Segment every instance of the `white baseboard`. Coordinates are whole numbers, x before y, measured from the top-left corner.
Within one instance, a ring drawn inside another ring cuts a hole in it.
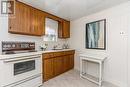
[[[112,79],[107,79],[109,78],[105,79],[104,78],[104,82],[108,84],[113,85],[115,87],[127,87],[127,82],[126,84]]]

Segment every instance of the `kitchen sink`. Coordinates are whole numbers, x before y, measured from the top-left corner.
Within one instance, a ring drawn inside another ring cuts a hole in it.
[[[58,48],[60,49],[51,49],[54,50],[64,50],[61,48],[62,49]]]

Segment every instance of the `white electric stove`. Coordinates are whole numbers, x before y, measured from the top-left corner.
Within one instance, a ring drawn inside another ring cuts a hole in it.
[[[0,60],[0,87],[38,87],[42,85],[42,55],[40,54],[35,54],[34,56],[33,52],[35,51],[35,43],[29,42],[3,42],[2,45],[2,51],[5,55],[7,52],[7,55],[11,55],[11,58],[7,58],[7,59]],[[21,55],[13,58],[12,59],[12,55],[15,55],[15,53],[19,53]],[[28,52],[28,55],[25,56],[23,52]],[[19,52],[21,51],[22,53]]]

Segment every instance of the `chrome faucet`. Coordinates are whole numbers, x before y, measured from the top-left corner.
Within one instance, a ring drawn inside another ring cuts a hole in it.
[[[58,46],[56,45],[54,45],[53,47],[54,51]]]

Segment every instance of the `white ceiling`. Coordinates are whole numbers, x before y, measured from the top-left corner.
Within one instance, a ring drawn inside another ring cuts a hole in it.
[[[74,20],[87,15],[100,11],[113,6],[124,2],[129,0],[18,0],[20,1],[28,4],[33,6],[34,7],[35,7],[50,13],[65,19],[72,20]]]

